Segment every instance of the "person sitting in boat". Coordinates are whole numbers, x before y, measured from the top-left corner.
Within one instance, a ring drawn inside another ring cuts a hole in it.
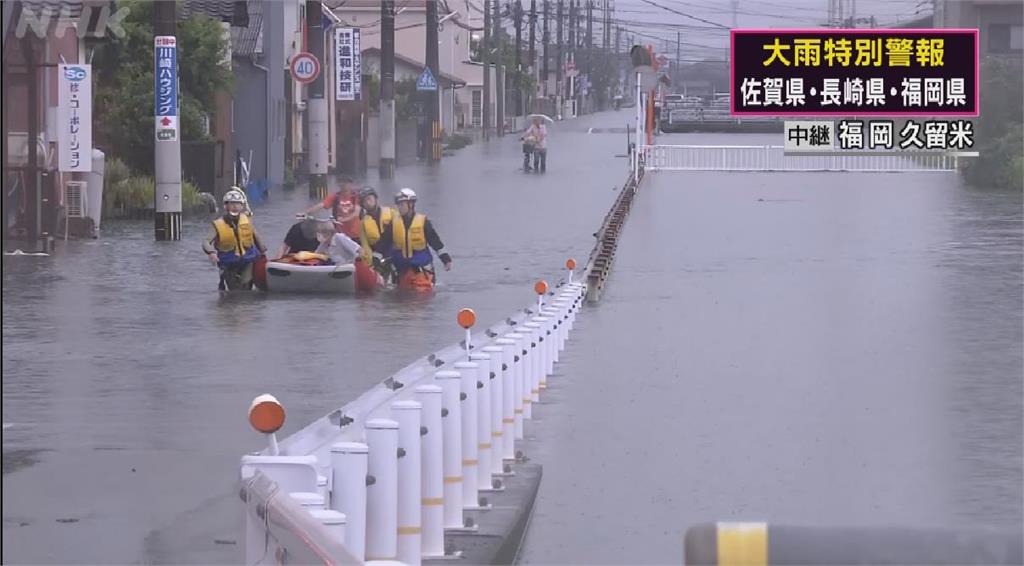
[[[358,258],[361,250],[360,245],[343,233],[337,232],[335,224],[330,221],[320,221],[317,230],[317,238],[320,244],[314,253],[326,255],[335,265],[352,264]]]
[[[246,199],[240,191],[233,189],[227,192],[223,199],[225,214],[213,221],[211,229],[204,240],[202,247],[212,263],[221,269],[221,285],[229,290],[252,289],[253,283],[253,268],[258,259],[266,253],[266,247],[254,227],[246,211]]]
[[[395,197],[398,214],[393,216],[390,230],[386,230],[382,236],[382,244],[390,249],[392,264],[396,268],[399,280],[399,286],[405,288],[432,288],[434,279],[433,258],[429,248],[433,248],[448,271],[452,267],[452,258],[444,249],[444,245],[431,222],[425,215],[415,212],[416,194],[411,188],[402,188]]]
[[[293,225],[289,230],[279,251],[278,259],[290,254],[303,251],[313,252],[318,248],[319,244],[317,237],[317,221],[312,218],[307,218]]]
[[[360,207],[357,201],[356,184],[352,178],[344,176],[338,178],[339,191],[329,196],[319,203],[308,209],[304,214],[312,215],[321,210],[330,210],[338,231],[357,241],[360,236]]]

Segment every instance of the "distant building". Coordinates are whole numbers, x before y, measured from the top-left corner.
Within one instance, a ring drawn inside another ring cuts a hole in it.
[[[712,82],[709,80],[683,80],[681,87],[681,93],[687,96],[710,97],[714,95],[714,88]]]
[[[979,51],[982,57],[989,55],[1001,56],[1020,57],[1024,54],[1024,4],[1019,0],[942,0],[936,4],[935,27],[956,28],[977,28],[979,32]]]
[[[445,91],[440,99],[442,127],[449,132],[463,128],[479,128],[482,123],[483,66],[479,59],[478,50],[481,32],[469,29],[483,27],[482,2],[468,0],[450,4],[450,13],[444,4],[439,5],[438,18],[443,21],[439,27],[439,71],[464,84],[465,88]],[[425,0],[410,0],[397,3],[398,12],[395,18],[395,53],[414,65],[423,66],[425,59],[426,30],[425,25]],[[380,48],[380,0],[348,0],[333,10],[345,26],[362,27],[362,48],[364,52]],[[495,117],[496,83],[492,69],[490,101],[493,128]],[[396,68],[400,65],[396,59]]]

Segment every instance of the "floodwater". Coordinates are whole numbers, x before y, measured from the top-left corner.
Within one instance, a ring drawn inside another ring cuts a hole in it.
[[[1022,525],[1022,195],[966,189],[950,174],[662,174],[649,176],[635,202],[603,301],[582,314],[565,357],[530,428],[529,456],[546,470],[521,561],[534,564],[679,564],[686,526],[721,519],[767,520],[793,524]],[[240,563],[243,545],[236,479],[240,454],[262,447],[262,439],[246,427],[245,412],[255,394],[273,392],[288,408],[285,436],[357,396],[413,359],[462,338],[453,318],[458,308],[471,305],[486,324],[532,302],[531,283],[538,277],[556,278],[567,255],[584,263],[593,235],[625,175],[624,134],[586,134],[587,127],[621,127],[632,113],[624,109],[553,126],[547,176],[518,173],[519,147],[514,137],[466,148],[437,168],[406,167],[384,193],[408,184],[416,189],[456,262],[430,300],[217,295],[215,272],[198,250],[202,221],[189,222],[182,243],[152,243],[151,223],[109,223],[99,241],[73,242],[52,258],[5,257],[3,278],[3,563]],[[293,213],[308,205],[304,194],[288,194],[257,210],[256,226],[271,241],[282,237]],[[690,143],[776,143],[773,137],[668,136]]]
[[[398,168],[396,181],[380,187],[384,196],[410,185],[420,194],[419,210],[431,216],[455,263],[452,272],[441,271],[435,297],[410,300],[387,295],[367,298],[218,294],[216,272],[199,249],[205,220],[187,221],[181,243],[154,243],[151,222],[106,222],[100,240],[67,243],[54,257],[5,257],[3,265],[3,563],[215,563],[242,562],[242,510],[236,494],[239,457],[264,443],[245,422],[249,401],[261,393],[274,393],[289,411],[283,437],[346,403],[413,360],[463,338],[454,318],[459,307],[474,307],[481,324],[490,324],[534,302],[533,281],[562,277],[567,256],[584,263],[602,219],[626,176],[625,135],[587,135],[593,123],[627,122],[626,110],[616,117],[592,116],[552,126],[547,174],[523,174],[518,136],[464,148],[435,168],[419,165]],[[311,202],[301,193],[275,194],[271,203],[256,210],[256,227],[276,248],[294,217]]]
[[[1022,528],[1024,351],[1022,329],[1022,194],[965,188],[953,174],[676,173],[648,175],[624,229],[612,274],[599,305],[582,312],[564,361],[530,429],[529,457],[544,465],[544,478],[521,560],[525,564],[681,564],[685,529],[702,521],[758,521],[794,525]],[[720,136],[665,136],[660,143],[730,143]],[[746,136],[730,142],[762,144],[760,136]]]

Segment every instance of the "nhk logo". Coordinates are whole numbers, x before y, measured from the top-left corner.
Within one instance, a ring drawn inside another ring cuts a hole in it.
[[[59,11],[45,5],[31,5],[27,3],[21,3],[21,11],[14,37],[23,38],[30,32],[40,38],[46,38],[52,28],[54,37],[63,38],[67,30],[78,29],[80,36],[97,37],[112,36],[122,38],[127,34],[121,24],[130,12],[129,7],[123,7],[113,12],[109,5],[97,6],[84,5],[78,17],[74,18],[70,6],[65,4]]]
[[[65,78],[70,81],[74,82],[78,82],[84,79],[87,74],[84,68],[80,67],[73,66],[65,67]]]

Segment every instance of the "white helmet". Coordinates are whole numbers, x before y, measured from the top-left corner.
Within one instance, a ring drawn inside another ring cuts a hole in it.
[[[403,188],[395,195],[395,200],[396,204],[405,201],[416,202],[417,196],[415,192],[410,188]]]
[[[233,188],[226,193],[223,198],[223,203],[226,204],[231,202],[235,202],[245,204],[247,203],[247,199],[242,191]]]

